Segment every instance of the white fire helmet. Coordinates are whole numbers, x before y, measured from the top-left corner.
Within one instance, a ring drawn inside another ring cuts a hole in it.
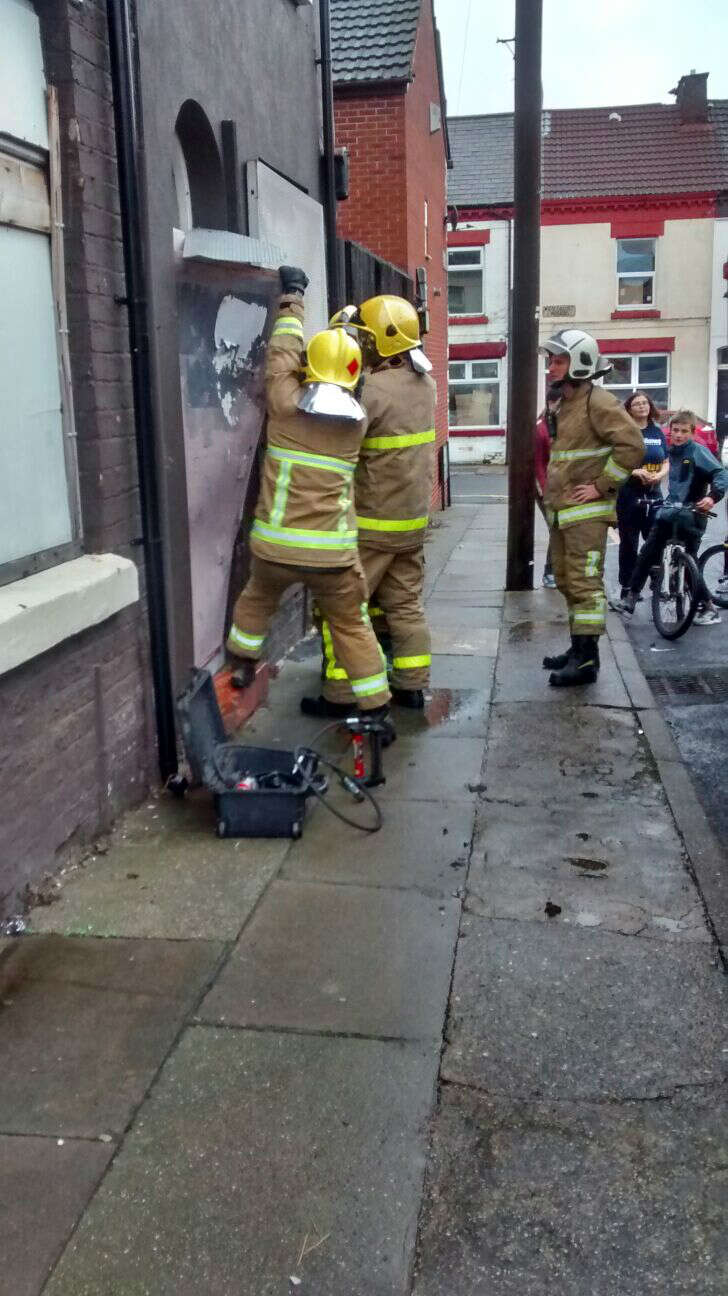
[[[569,359],[568,378],[579,380],[591,378],[604,372],[597,342],[594,337],[580,329],[571,328],[560,330],[540,346],[540,351],[554,355],[566,355]]]

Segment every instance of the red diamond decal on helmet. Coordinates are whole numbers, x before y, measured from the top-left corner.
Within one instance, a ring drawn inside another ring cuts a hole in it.
[[[353,375],[355,375],[359,367],[359,363],[356,359],[352,359],[347,366],[347,370]]]

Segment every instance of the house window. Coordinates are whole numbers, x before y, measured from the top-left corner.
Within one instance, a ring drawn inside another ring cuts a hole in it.
[[[496,359],[449,363],[449,427],[454,428],[483,428],[500,426],[500,361]]]
[[[610,390],[623,402],[632,391],[638,388],[646,392],[650,396],[657,407],[665,410],[669,408],[669,354],[648,353],[640,355],[608,356],[614,367],[604,380],[604,386]]]
[[[655,250],[656,240],[652,238],[617,239],[617,252],[618,306],[627,308],[632,307],[653,306],[655,299]]]
[[[0,80],[16,87],[16,97],[4,97],[0,110],[0,300],[2,304],[0,359],[1,498],[0,503],[0,586],[74,556],[79,550],[80,521],[70,386],[62,390],[59,361],[63,348],[60,288],[53,281],[53,229],[58,229],[58,215],[52,221],[49,191],[49,143],[47,111],[38,19],[30,3],[0,0],[0,28],[5,42],[0,47]]]
[[[483,250],[480,246],[472,248],[453,248],[448,251],[448,310],[450,315],[480,315],[484,313],[484,275]]]

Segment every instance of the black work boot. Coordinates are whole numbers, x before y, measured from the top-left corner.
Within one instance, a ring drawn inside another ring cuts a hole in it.
[[[400,689],[391,687],[391,699],[393,703],[407,709],[419,710],[423,710],[425,705],[424,692],[422,689]]]
[[[561,654],[544,656],[542,664],[543,669],[555,671],[560,670],[566,666],[574,655],[575,649],[575,636],[572,634],[570,648]]]
[[[574,654],[566,665],[562,669],[551,674],[549,678],[549,685],[556,687],[564,687],[594,683],[597,679],[599,668],[598,641],[597,636],[587,635],[574,636]]]
[[[231,686],[238,689],[243,689],[250,686],[255,681],[256,673],[257,663],[250,659],[236,659],[239,664],[230,663],[234,667],[231,672],[230,681]]]
[[[325,718],[340,719],[356,714],[356,706],[354,702],[348,703],[336,703],[330,701],[320,694],[317,698],[311,697],[303,697],[300,702],[300,709],[303,714],[317,718]]]

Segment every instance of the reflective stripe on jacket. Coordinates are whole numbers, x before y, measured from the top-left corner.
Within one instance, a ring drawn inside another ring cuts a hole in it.
[[[643,460],[644,446],[640,430],[614,395],[600,386],[584,383],[578,387],[569,399],[562,399],[556,418],[557,434],[552,444],[544,501],[560,527],[567,527],[578,523],[599,521],[612,522],[616,519],[615,503],[617,490]],[[581,504],[573,499],[574,487],[592,483],[600,493],[600,499]]]
[[[367,414],[367,426],[354,479],[359,542],[369,547],[390,550],[417,549],[423,542],[428,521],[434,479],[436,386],[429,374],[416,373],[406,356],[392,357],[366,376],[361,399]]]
[[[356,520],[353,501],[353,476],[365,423],[312,416],[298,410],[301,387],[300,376],[303,341],[303,303],[297,295],[282,297],[268,347],[265,377],[268,415],[267,444],[260,491],[251,532],[251,550],[261,558],[296,566],[333,568],[352,565],[358,561]]]

